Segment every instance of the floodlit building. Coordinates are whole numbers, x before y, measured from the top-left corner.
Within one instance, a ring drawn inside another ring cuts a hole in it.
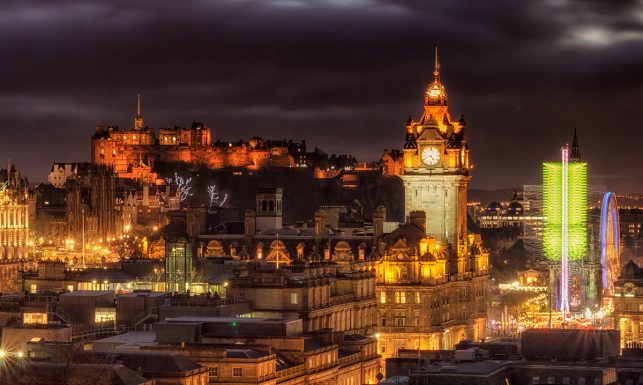
[[[390,233],[377,238],[376,249],[377,292],[379,333],[379,352],[385,357],[395,357],[400,349],[449,349],[462,339],[478,340],[485,337],[486,311],[483,298],[488,280],[488,253],[483,247],[479,236],[467,233],[467,190],[470,179],[469,146],[466,135],[467,126],[463,117],[457,120],[452,119],[448,109],[446,89],[440,78],[440,69],[436,49],[434,79],[426,89],[422,117],[417,121],[409,118],[406,124],[406,138],[402,156],[406,223]],[[396,173],[395,167],[388,163],[389,172]]]
[[[623,348],[641,349],[643,346],[643,271],[634,261],[630,261],[623,266],[620,272],[620,275],[615,283],[615,291],[613,301],[614,308],[613,315],[614,325],[620,330],[621,346]]]
[[[20,260],[27,258],[29,249],[33,244],[33,239],[29,239],[31,224],[35,217],[35,198],[29,190],[28,180],[21,175],[12,165],[10,168],[0,170],[0,292],[14,292],[18,290],[17,283],[17,277]]]

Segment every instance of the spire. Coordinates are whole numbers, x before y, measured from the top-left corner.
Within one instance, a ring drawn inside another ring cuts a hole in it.
[[[573,162],[580,162],[581,160],[581,155],[578,141],[576,128],[575,127],[574,132],[573,140],[571,148],[571,157],[570,161]]]
[[[447,96],[446,91],[443,85],[440,80],[440,65],[438,57],[438,49],[436,45],[435,50],[435,59],[433,75],[434,75],[434,79],[429,85],[425,93],[425,106],[447,106]]]
[[[134,126],[135,130],[142,130],[144,126],[144,121],[142,116],[141,115],[141,96],[139,93],[137,96],[137,114],[135,117],[134,122]]]
[[[438,79],[439,81],[439,72],[440,66],[438,58],[438,48],[436,45],[435,50],[435,59],[434,70],[433,74],[437,81]]]

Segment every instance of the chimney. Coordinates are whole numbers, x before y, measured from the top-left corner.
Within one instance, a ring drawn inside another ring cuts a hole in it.
[[[316,240],[320,240],[322,239],[324,235],[325,221],[325,216],[326,216],[324,212],[318,209],[315,213],[314,217],[315,225],[315,238]]]
[[[373,213],[372,218],[373,216],[373,222],[374,230],[373,234],[374,240],[381,236],[384,232],[384,223],[386,220],[386,209],[384,205],[379,205]]]
[[[415,225],[420,228],[425,232],[426,232],[426,213],[423,211],[418,210],[414,210],[409,213],[409,221],[410,223]]]
[[[250,238],[254,236],[256,232],[256,224],[255,217],[256,215],[254,210],[250,209],[246,209],[244,215],[244,233],[246,237]]]

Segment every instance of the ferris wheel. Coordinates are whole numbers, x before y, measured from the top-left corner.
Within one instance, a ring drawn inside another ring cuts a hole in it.
[[[601,257],[602,279],[603,295],[610,297],[614,295],[614,282],[618,279],[618,275],[620,271],[620,249],[619,218],[617,202],[615,194],[611,192],[608,192],[603,195],[600,220],[600,247]]]

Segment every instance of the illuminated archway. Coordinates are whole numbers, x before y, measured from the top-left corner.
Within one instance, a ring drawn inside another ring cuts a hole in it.
[[[603,197],[601,210],[600,241],[601,258],[602,276],[602,284],[604,296],[613,296],[614,292],[614,283],[617,279],[620,271],[619,218],[617,201],[615,194],[611,192],[606,192]]]

